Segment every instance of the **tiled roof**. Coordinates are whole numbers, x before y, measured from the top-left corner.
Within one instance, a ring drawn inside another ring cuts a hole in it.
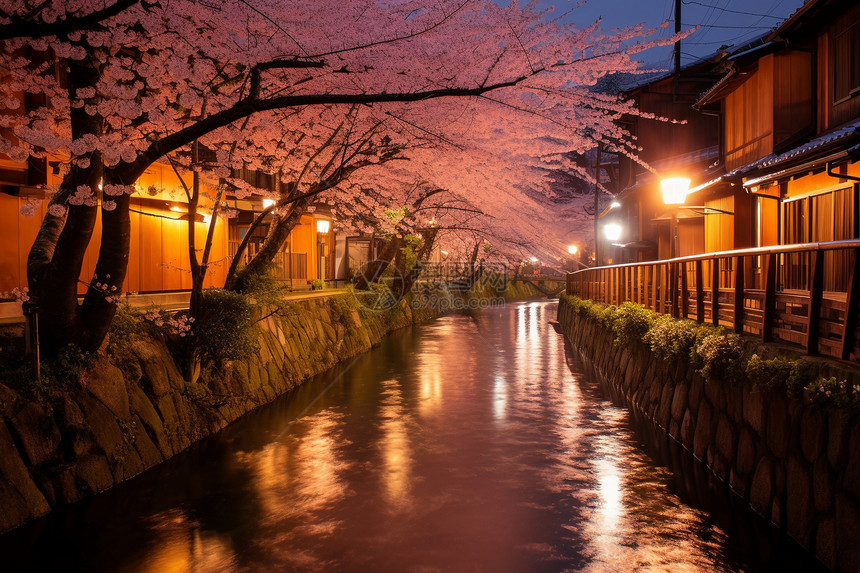
[[[741,176],[756,170],[776,167],[782,164],[811,154],[818,150],[836,143],[849,140],[860,135],[860,120],[857,120],[820,136],[804,144],[779,154],[773,153],[732,171],[726,174],[726,177]]]

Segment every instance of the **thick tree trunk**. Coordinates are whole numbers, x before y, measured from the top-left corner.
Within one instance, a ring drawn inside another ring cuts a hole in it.
[[[67,210],[63,217],[48,213],[45,217],[29,254],[27,266],[28,284],[32,301],[38,308],[40,324],[40,343],[43,354],[51,355],[67,344],[74,343],[87,350],[94,350],[101,342],[90,335],[90,329],[96,324],[84,323],[77,299],[77,288],[84,257],[96,223],[99,208],[94,204],[67,205],[68,198],[74,196],[79,186],[88,185],[96,198],[102,175],[101,153],[93,152],[89,157],[89,167],[83,168],[73,163],[63,180],[60,190],[51,201],[51,206],[61,206]],[[68,60],[68,90],[72,95],[82,88],[94,86],[98,78],[98,72],[89,61]],[[98,115],[88,115],[83,107],[70,109],[72,137],[76,139],[86,134],[100,135],[103,122]]]
[[[428,231],[423,232],[424,238],[422,243],[416,252],[417,259],[415,263],[408,273],[404,273],[403,290],[402,297],[411,292],[415,283],[420,276],[423,270],[423,262],[426,261],[433,248],[438,230],[433,229]]]
[[[402,241],[399,236],[394,236],[385,245],[375,260],[369,262],[362,266],[361,271],[354,277],[354,285],[357,290],[368,290],[370,283],[378,282],[382,275],[394,260],[398,252],[401,247]]]
[[[116,310],[116,302],[123,290],[124,282],[127,272],[131,238],[129,205],[130,195],[125,193],[109,199],[116,203],[116,207],[110,211],[102,209],[102,237],[96,267],[79,313],[84,327],[80,347],[93,351],[99,347],[109,331],[110,325]]]
[[[270,227],[269,232],[261,248],[247,265],[234,275],[234,279],[224,287],[237,292],[242,292],[247,289],[252,279],[270,271],[270,265],[289,237],[291,232],[299,222],[302,213],[307,206],[308,201],[302,200],[292,204],[289,212],[283,216],[276,216]],[[242,253],[238,252],[235,257],[240,257]]]

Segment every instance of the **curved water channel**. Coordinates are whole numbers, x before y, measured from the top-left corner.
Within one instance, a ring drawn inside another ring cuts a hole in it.
[[[73,506],[0,537],[0,570],[164,572],[177,571],[387,571],[395,572],[686,571],[815,571],[815,563],[716,485],[687,456],[633,424],[627,411],[608,402],[548,321],[555,316],[556,304],[531,302],[483,311],[471,316],[449,316],[390,335],[376,349],[320,377],[157,468],[105,494]]]

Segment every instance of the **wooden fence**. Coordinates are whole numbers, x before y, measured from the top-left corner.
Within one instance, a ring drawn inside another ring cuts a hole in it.
[[[782,342],[801,346],[809,354],[859,361],[857,321],[860,284],[859,270],[860,240],[788,245],[711,253],[674,259],[585,269],[567,275],[567,294],[611,304],[633,301],[657,312],[727,327],[736,331],[760,336],[764,341]]]

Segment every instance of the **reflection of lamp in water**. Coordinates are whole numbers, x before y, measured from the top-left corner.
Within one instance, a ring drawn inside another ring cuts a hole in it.
[[[323,234],[328,233],[330,226],[330,221],[322,219],[316,221],[317,232]]]

